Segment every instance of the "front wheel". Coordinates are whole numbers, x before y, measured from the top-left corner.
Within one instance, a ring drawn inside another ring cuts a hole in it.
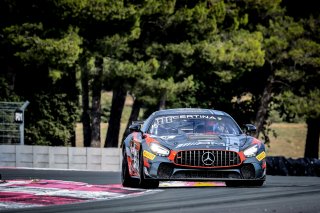
[[[135,188],[138,187],[138,179],[135,179],[130,176],[129,171],[127,159],[127,156],[124,149],[123,154],[122,166],[121,177],[122,185],[125,187],[131,187]]]
[[[145,179],[144,172],[144,162],[142,152],[142,148],[139,157],[139,162],[140,182],[139,184],[141,188],[150,189],[158,188],[159,186],[159,181],[157,180],[150,179]]]

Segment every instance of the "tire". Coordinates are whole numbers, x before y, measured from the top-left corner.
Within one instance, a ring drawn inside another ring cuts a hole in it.
[[[227,187],[238,187],[242,185],[240,181],[226,181],[225,183]]]
[[[239,187],[241,186],[246,187],[251,186],[256,187],[260,187],[264,184],[264,180],[256,180],[252,181],[226,181],[225,183],[227,187]]]
[[[247,186],[250,186],[259,187],[263,186],[264,182],[264,180],[255,180],[257,181],[253,181],[247,182]]]
[[[154,189],[159,187],[159,181],[157,180],[152,180],[154,179],[148,180],[150,179],[145,179],[143,168],[144,169],[143,155],[141,154],[143,153],[142,149],[141,149],[139,157],[139,164],[140,180],[139,185],[141,188],[148,189]]]
[[[129,173],[128,163],[127,160],[127,156],[125,152],[125,148],[124,147],[123,154],[122,167],[121,176],[122,186],[124,187],[128,187],[137,188],[139,183],[138,179],[132,178]]]

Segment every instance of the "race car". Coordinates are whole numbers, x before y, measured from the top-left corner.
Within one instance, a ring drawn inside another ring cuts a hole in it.
[[[180,108],[178,109],[172,109],[160,110],[153,113],[143,122],[134,122],[129,128],[131,133],[127,136],[122,145],[122,170],[121,174],[122,184],[124,187],[157,188],[159,185],[159,181],[224,181],[226,185],[230,187],[241,186],[262,186],[266,178],[266,153],[264,143],[251,135],[257,130],[253,124],[245,124],[243,131],[233,118],[225,112],[216,110],[193,108]]]

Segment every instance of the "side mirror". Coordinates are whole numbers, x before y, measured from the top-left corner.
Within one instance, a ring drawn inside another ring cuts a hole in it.
[[[245,134],[250,135],[251,135],[255,133],[256,133],[256,126],[255,126],[252,124],[244,124],[244,130]]]
[[[130,124],[129,129],[130,133],[133,132],[141,132],[141,128],[144,122],[145,121],[133,121],[131,125]]]
[[[130,124],[129,129],[130,133],[135,132],[140,132],[142,136],[142,138],[145,138],[146,136],[142,131],[141,129],[144,122],[145,121],[133,121],[131,125]]]
[[[135,123],[129,126],[130,133],[131,132],[141,132],[141,124]]]

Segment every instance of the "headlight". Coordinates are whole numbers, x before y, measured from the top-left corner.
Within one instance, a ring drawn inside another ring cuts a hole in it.
[[[258,150],[258,145],[256,144],[248,148],[243,152],[246,157],[251,157],[256,156],[256,154]]]
[[[170,152],[169,149],[166,148],[156,143],[151,143],[150,146],[151,151],[156,154],[160,156],[168,156]]]

